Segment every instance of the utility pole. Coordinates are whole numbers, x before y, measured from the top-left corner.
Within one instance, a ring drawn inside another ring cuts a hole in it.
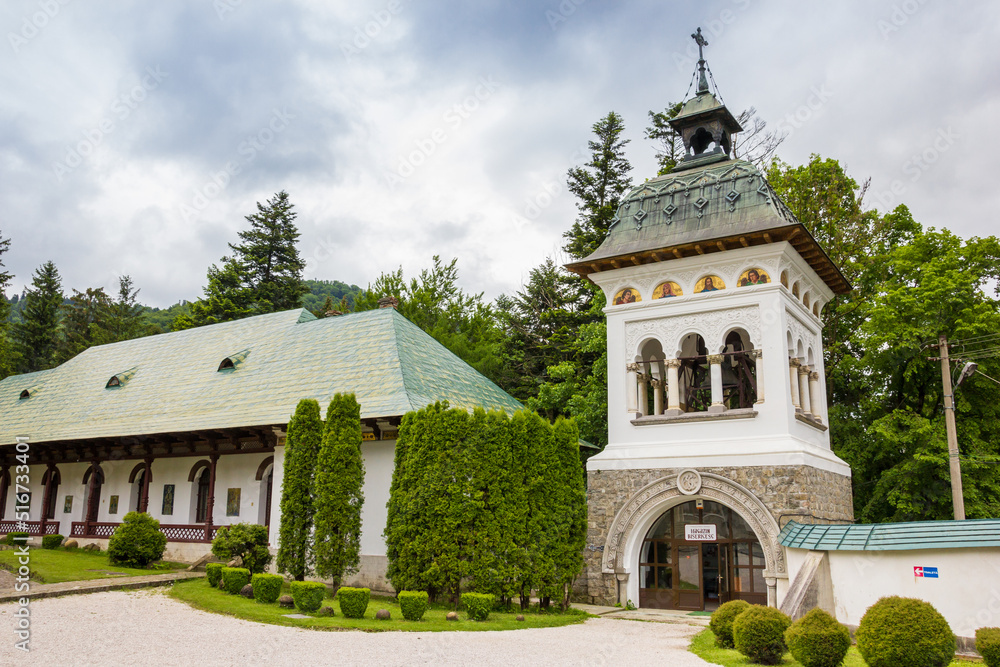
[[[955,415],[955,404],[952,384],[948,345],[946,336],[942,333],[939,337],[939,350],[941,363],[944,398],[944,405],[949,456],[949,463],[955,520],[965,520],[964,500],[960,464]]]

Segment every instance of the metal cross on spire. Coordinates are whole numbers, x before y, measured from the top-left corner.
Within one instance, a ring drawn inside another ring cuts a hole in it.
[[[696,92],[699,95],[704,94],[709,92],[709,87],[706,75],[706,62],[703,53],[703,48],[709,44],[702,34],[700,26],[695,33],[691,35],[698,46],[699,52],[699,59],[698,63],[699,73],[699,81],[698,88]]]

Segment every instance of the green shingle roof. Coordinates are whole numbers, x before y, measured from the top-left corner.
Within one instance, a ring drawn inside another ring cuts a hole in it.
[[[793,521],[786,525],[779,536],[780,543],[786,547],[802,549],[834,551],[839,550],[877,551],[979,547],[1000,547],[1000,519],[982,519],[959,521],[935,521],[850,525],[799,524]]]
[[[336,392],[355,392],[364,418],[398,416],[440,400],[448,400],[453,407],[519,410],[522,405],[392,308],[318,319],[305,310],[287,311],[101,346],[93,347],[54,369],[0,380],[0,445],[15,443],[15,435],[26,435],[36,442],[44,442],[202,430],[287,423],[300,398],[316,398],[323,406]],[[243,358],[234,371],[218,371],[221,360],[241,354]],[[127,372],[131,374],[121,387],[105,388],[110,378]],[[34,387],[31,398],[19,399],[22,390]]]

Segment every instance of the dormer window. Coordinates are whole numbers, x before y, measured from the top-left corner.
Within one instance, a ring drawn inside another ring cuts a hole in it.
[[[122,388],[135,374],[138,368],[134,367],[120,373],[114,375],[106,382],[106,389]]]
[[[19,399],[26,399],[30,397],[31,393],[29,389],[24,389],[20,394]]]
[[[230,372],[239,368],[249,355],[250,349],[246,349],[226,357],[219,364],[217,371],[220,372]]]

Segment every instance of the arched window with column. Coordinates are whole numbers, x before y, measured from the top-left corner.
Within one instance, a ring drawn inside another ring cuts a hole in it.
[[[638,370],[637,379],[638,387],[637,408],[640,415],[658,415],[663,413],[665,403],[664,398],[666,386],[665,377],[665,356],[661,343],[655,339],[648,339],[640,347],[640,354],[637,360]]]
[[[722,364],[722,376],[723,402],[727,409],[751,408],[758,400],[758,375],[755,346],[748,332],[742,328],[734,328],[725,335]]]
[[[711,375],[708,357],[709,353],[704,337],[697,333],[690,333],[682,337],[678,357],[680,364],[680,409],[685,412],[706,412],[712,404],[712,386]]]

